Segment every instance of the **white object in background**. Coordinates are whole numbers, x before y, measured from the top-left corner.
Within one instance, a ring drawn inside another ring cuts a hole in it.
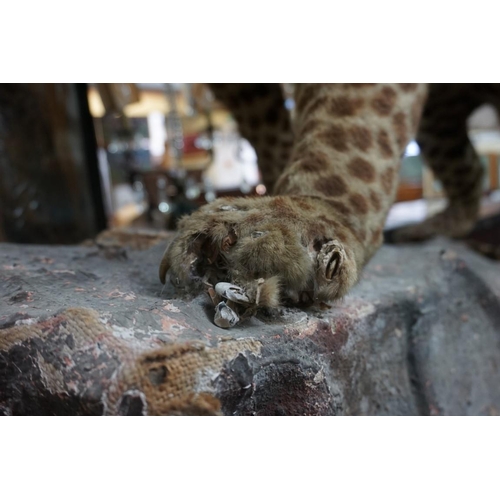
[[[167,137],[164,114],[160,112],[150,112],[147,118],[149,138],[149,144],[150,154],[154,157],[163,157],[165,150],[165,142]]]
[[[404,155],[405,157],[418,156],[420,153],[420,149],[417,142],[413,140],[408,143]]]
[[[110,217],[113,211],[112,194],[111,177],[109,163],[108,163],[106,150],[103,148],[98,148],[97,156],[100,175],[101,183],[103,194],[105,210],[107,217]]]
[[[205,174],[215,189],[219,190],[230,189],[239,189],[242,184],[252,187],[259,183],[259,174],[256,154],[249,142],[241,138],[233,132],[228,132],[222,131],[214,133],[214,159],[212,163]]]
[[[443,210],[447,204],[447,200],[443,198],[429,200],[421,199],[419,200],[395,203],[391,208],[388,214],[385,225],[386,230],[409,224],[413,224],[421,222],[427,218]]]
[[[133,189],[130,185],[125,183],[121,183],[114,186],[112,196],[113,194],[113,200],[114,212],[129,204],[136,204],[136,194]]]
[[[412,223],[417,223],[422,221],[426,218],[427,212],[427,204],[425,200],[418,200],[414,201],[395,203],[391,208],[388,214],[385,225],[385,229],[391,229],[400,226]]]

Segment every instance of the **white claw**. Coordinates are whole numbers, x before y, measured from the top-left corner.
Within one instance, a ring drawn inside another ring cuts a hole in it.
[[[215,290],[217,294],[223,297],[236,303],[243,304],[247,304],[252,303],[250,299],[243,289],[240,287],[227,282],[220,282],[215,285]]]
[[[225,302],[221,302],[216,306],[215,311],[214,323],[218,326],[222,328],[229,328],[235,326],[239,321],[239,317]]]

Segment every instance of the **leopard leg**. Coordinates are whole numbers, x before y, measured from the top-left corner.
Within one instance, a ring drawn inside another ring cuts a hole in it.
[[[328,214],[328,224],[341,225],[342,234],[349,234],[348,246],[355,252],[357,268],[361,269],[382,243],[382,231],[386,217],[395,197],[400,161],[408,142],[415,134],[427,93],[427,86],[422,84],[336,84],[324,85],[309,84],[297,86],[296,102],[297,106],[295,129],[297,138],[292,154],[291,165],[280,178],[275,188],[275,193],[308,196],[315,195],[330,206]]]
[[[428,99],[424,109],[417,140],[426,162],[442,185],[448,200],[448,205],[443,211],[418,224],[400,228],[391,232],[390,240],[394,242],[414,241],[423,240],[439,235],[457,238],[465,236],[475,224],[479,210],[482,190],[483,168],[467,134],[467,119],[471,112],[482,103],[480,99],[484,94],[477,91],[476,86],[469,84],[434,84],[430,86]]]
[[[275,186],[274,196],[255,198],[221,198],[180,221],[178,235],[165,252],[160,268],[160,278],[163,283],[169,271],[171,281],[178,286],[191,288],[197,283],[209,285],[216,302],[224,293],[228,302],[216,307],[220,326],[232,326],[241,315],[234,308],[243,307],[253,313],[258,307],[275,306],[284,302],[307,304],[331,301],[343,297],[357,281],[364,265],[382,242],[382,231],[386,215],[396,191],[397,174],[401,156],[409,139],[415,131],[426,89],[424,85],[339,85],[309,84],[297,87],[297,108],[295,128],[298,140],[294,146],[290,162]]]
[[[291,148],[293,143],[293,136],[289,111],[285,107],[283,92],[279,84],[210,84],[211,89],[217,99],[227,107],[237,121],[239,130],[242,136],[248,140],[255,149],[263,182],[270,192],[289,160]]]

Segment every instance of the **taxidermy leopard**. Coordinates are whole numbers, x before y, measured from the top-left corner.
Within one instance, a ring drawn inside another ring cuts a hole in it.
[[[445,210],[420,224],[399,229],[393,236],[396,241],[418,241],[440,234],[452,237],[462,237],[474,226],[479,210],[482,181],[481,164],[467,136],[466,120],[473,110],[486,101],[500,106],[500,84],[295,84],[295,107],[293,121],[284,104],[284,96],[280,84],[212,84],[211,89],[237,120],[240,132],[255,148],[263,180],[272,196],[240,198],[220,198],[180,221],[178,235],[166,250],[160,265],[160,279],[164,284],[168,270],[173,284],[186,290],[203,284],[215,303],[215,324],[226,328],[251,315],[260,307],[275,307],[285,303],[303,306],[332,302],[343,297],[358,280],[364,266],[382,244],[385,219],[395,197],[398,181],[398,169],[407,144],[415,136],[428,165],[442,184],[449,202]]]

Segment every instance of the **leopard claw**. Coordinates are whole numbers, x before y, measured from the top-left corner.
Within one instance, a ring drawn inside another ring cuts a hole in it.
[[[331,240],[323,245],[323,246],[317,257],[318,265],[318,269],[321,281],[331,282],[338,273],[341,268],[346,257],[345,251],[344,249],[338,240]]]
[[[215,292],[219,295],[233,302],[240,304],[246,305],[251,303],[251,300],[245,292],[243,288],[233,284],[225,282],[220,282],[215,285]]]
[[[216,307],[214,322],[216,325],[222,328],[230,328],[236,325],[239,321],[239,317],[226,303],[222,301]]]

